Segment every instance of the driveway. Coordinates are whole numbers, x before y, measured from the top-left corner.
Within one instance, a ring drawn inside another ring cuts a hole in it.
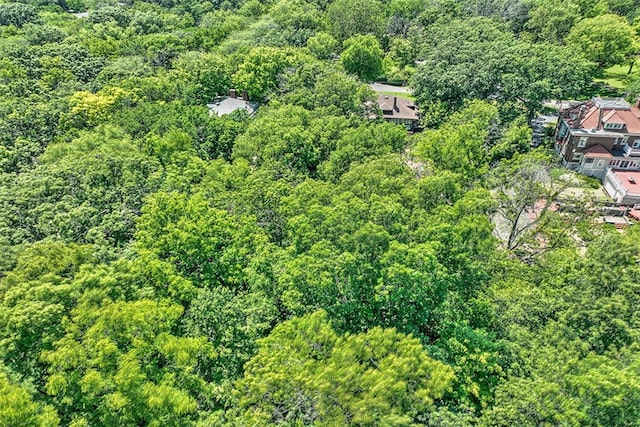
[[[373,83],[369,86],[376,92],[398,92],[410,94],[413,93],[411,89],[405,86],[395,86],[387,84],[381,83]]]

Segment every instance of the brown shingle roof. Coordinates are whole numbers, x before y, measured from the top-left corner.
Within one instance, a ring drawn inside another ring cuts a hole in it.
[[[419,115],[416,107],[412,100],[395,96],[382,94],[378,96],[378,104],[383,113],[383,117],[390,119],[392,118],[401,119],[419,120]]]
[[[581,151],[587,157],[611,158],[614,157],[606,148],[599,144],[591,146]]]

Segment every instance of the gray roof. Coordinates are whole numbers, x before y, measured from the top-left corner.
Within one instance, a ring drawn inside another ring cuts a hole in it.
[[[217,97],[209,104],[207,106],[211,115],[216,114],[220,116],[232,113],[234,111],[242,109],[242,110],[246,110],[249,115],[253,115],[257,109],[257,104],[239,98],[223,97]]]
[[[626,102],[623,98],[608,98],[594,97],[592,101],[598,108],[618,110],[629,110],[630,104]]]

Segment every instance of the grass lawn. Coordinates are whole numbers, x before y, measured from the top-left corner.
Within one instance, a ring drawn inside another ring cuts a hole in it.
[[[376,92],[376,94],[381,94],[385,95],[396,96],[399,98],[409,99],[413,101],[415,101],[415,97],[410,94],[403,92],[382,91],[381,91],[380,92]]]
[[[630,82],[640,77],[640,63],[636,60],[632,73],[628,75],[629,65],[630,64],[616,65],[605,70],[604,78],[595,79],[595,82],[604,84],[622,90],[626,89]]]

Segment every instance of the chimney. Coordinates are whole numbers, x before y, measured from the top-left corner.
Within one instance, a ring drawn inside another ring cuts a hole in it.
[[[597,129],[600,130],[602,127],[603,112],[603,108],[602,105],[599,109],[598,121],[597,125]]]
[[[246,90],[242,90],[242,100],[246,101],[250,101],[249,100],[248,94]]]
[[[574,126],[572,126],[576,129],[578,129],[581,127],[581,123],[584,118],[584,116],[586,109],[586,105],[583,104],[580,108],[579,111],[579,113],[574,123]]]
[[[234,99],[238,98],[237,97],[237,93],[236,89],[230,89],[229,92],[229,96]]]
[[[394,96],[394,101],[393,108],[395,111],[399,111],[398,107],[397,106],[397,96]]]

